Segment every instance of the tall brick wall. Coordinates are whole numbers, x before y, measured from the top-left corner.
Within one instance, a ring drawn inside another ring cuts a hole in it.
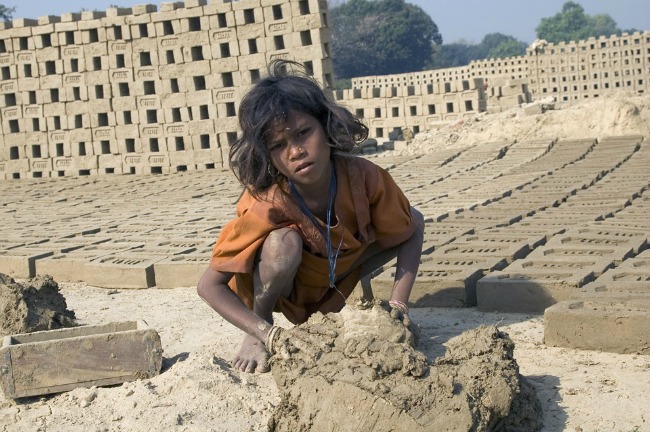
[[[331,88],[333,79],[326,0],[189,0],[181,2],[147,5],[45,17],[34,20],[20,19],[0,25],[0,179],[134,173],[156,173],[225,168],[229,145],[238,134],[236,114],[241,97],[274,57],[289,58],[303,63],[326,88]],[[495,112],[548,96],[565,103],[621,89],[639,94],[650,91],[650,31],[561,44],[531,45],[525,56],[475,61],[466,66],[393,75],[353,78],[352,89],[334,92],[335,99],[366,120],[372,137],[383,141],[408,128],[414,134],[486,111]]]
[[[433,129],[452,121],[468,118],[486,109],[486,100],[484,84],[482,78],[437,80],[427,83],[417,79],[402,81],[402,74],[398,79],[402,84],[396,86],[395,82],[380,83],[376,86],[371,85],[335,92],[336,99],[360,117],[364,118],[370,129],[370,136],[379,140],[388,140],[393,134],[398,135],[406,128],[415,134],[426,130]],[[387,77],[377,77],[382,79]]]
[[[524,56],[474,61],[466,66],[383,76],[367,76],[352,79],[352,90],[337,93],[338,98],[358,114],[366,118],[371,128],[371,137],[386,138],[390,132],[407,128],[414,133],[472,116],[481,111],[496,112],[525,103],[551,96],[557,101],[568,103],[588,98],[593,98],[613,91],[624,90],[638,95],[650,91],[650,31],[646,31],[567,43],[538,45],[536,50],[532,45]]]
[[[609,92],[622,90],[637,94],[649,93],[650,89],[650,30],[619,36],[592,38],[576,42],[543,45],[536,48],[532,47],[527,50],[529,69],[528,77],[533,95],[537,98],[553,96],[558,100],[567,102],[596,97]]]
[[[43,17],[36,20],[18,19],[0,26],[0,179],[134,173],[161,173],[200,169],[223,169],[229,145],[236,137],[238,131],[236,114],[240,97],[257,78],[265,73],[266,63],[275,58],[289,58],[303,63],[325,87],[332,86],[332,69],[329,51],[330,35],[327,25],[327,3],[323,0],[242,0],[234,2],[222,0],[189,0],[185,2],[163,3],[160,8],[150,5],[108,9],[104,12],[85,12]]]

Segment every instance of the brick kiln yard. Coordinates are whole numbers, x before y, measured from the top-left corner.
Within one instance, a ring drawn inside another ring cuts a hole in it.
[[[648,97],[612,98],[528,116],[517,110],[478,118],[420,135],[404,150],[366,156],[388,169],[412,201],[427,217],[424,254],[413,296],[413,318],[422,328],[421,350],[430,358],[440,355],[446,340],[480,324],[493,324],[511,335],[520,372],[534,384],[543,408],[544,430],[604,431],[650,431],[647,409],[650,403],[650,259],[648,250],[650,162]],[[279,395],[271,376],[239,374],[226,364],[238,347],[242,333],[220,319],[199,300],[192,288],[209,260],[211,248],[220,229],[233,215],[240,189],[228,171],[211,170],[152,176],[118,176],[0,181],[0,271],[22,280],[36,274],[52,274],[81,324],[140,319],[159,331],[165,353],[162,375],[112,388],[77,389],[60,395],[17,402],[0,398],[0,430],[149,430],[152,424],[175,430],[263,430]],[[380,270],[373,282],[377,296],[384,297],[392,276],[390,267]]]

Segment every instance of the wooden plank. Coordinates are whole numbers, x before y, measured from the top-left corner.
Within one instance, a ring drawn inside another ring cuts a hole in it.
[[[98,326],[89,326],[16,335],[5,337],[3,343],[0,368],[1,382],[4,393],[11,398],[16,398],[60,392],[76,388],[117,384],[138,379],[149,378],[158,374],[162,363],[162,350],[159,335],[142,321],[134,321]]]

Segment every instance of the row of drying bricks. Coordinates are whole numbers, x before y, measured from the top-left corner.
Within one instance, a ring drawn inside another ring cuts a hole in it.
[[[439,244],[429,244],[431,252],[424,256],[411,299],[414,306],[455,307],[474,306],[483,311],[531,313],[545,315],[545,343],[552,345],[622,352],[638,352],[650,354],[650,252],[648,245],[650,193],[644,193],[623,209],[608,217],[564,228],[574,212],[549,212],[548,217],[529,218],[508,226],[476,230],[444,220],[435,224]],[[373,280],[373,287],[379,297],[389,296],[394,274],[393,267],[386,266]]]

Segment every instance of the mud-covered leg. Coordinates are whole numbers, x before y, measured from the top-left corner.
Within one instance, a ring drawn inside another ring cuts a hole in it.
[[[302,258],[302,241],[298,233],[288,228],[282,228],[269,234],[258,254],[253,276],[254,282],[254,312],[268,323],[269,329],[273,322],[273,309],[280,296],[287,297],[291,294],[294,276]],[[233,365],[244,372],[265,372],[269,371],[268,360],[268,354],[263,342],[249,334],[245,336],[239,351],[233,361]]]

